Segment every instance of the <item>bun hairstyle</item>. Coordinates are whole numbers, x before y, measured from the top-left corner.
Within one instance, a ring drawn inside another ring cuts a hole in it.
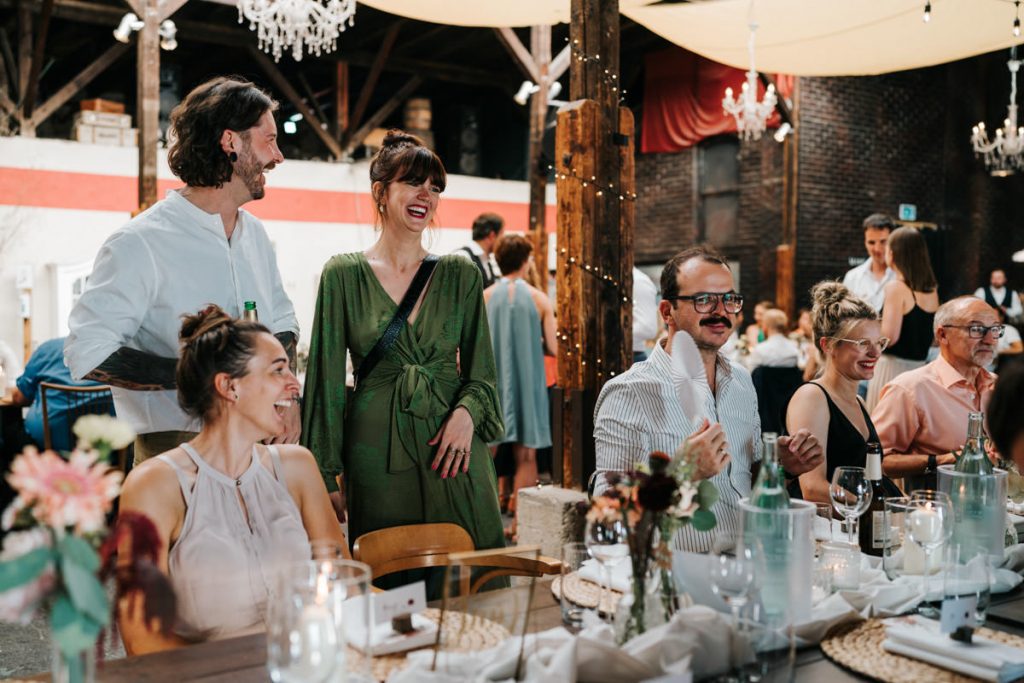
[[[226,373],[233,378],[245,376],[248,371],[247,366],[255,351],[257,336],[270,331],[260,323],[233,318],[215,304],[210,304],[198,313],[182,316],[183,322],[179,336],[181,352],[176,371],[179,405],[189,415],[207,421],[215,415],[218,408],[214,379],[217,374]]]
[[[372,185],[381,182],[380,186],[371,188],[375,205],[376,219],[375,223],[378,228],[382,226],[386,215],[385,194],[389,185],[395,182],[410,182],[419,184],[428,179],[443,192],[446,187],[447,175],[444,166],[439,157],[416,136],[397,129],[389,129],[381,146],[370,162],[370,178]]]
[[[827,337],[831,338],[844,337],[855,324],[864,320],[875,321],[879,319],[878,313],[862,299],[852,294],[848,288],[838,281],[824,281],[813,286],[811,290],[812,307],[811,316],[815,348],[820,349],[820,340]]]

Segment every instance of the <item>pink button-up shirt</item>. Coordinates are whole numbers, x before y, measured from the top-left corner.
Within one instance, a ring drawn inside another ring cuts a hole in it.
[[[988,404],[997,376],[981,368],[975,385],[971,384],[941,356],[934,361],[920,368],[899,375],[883,388],[880,399],[871,415],[885,454],[944,454],[963,446],[966,433],[969,412],[983,411]]]

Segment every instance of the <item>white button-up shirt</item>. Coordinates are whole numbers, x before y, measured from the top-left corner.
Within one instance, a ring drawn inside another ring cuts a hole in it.
[[[774,367],[798,367],[800,352],[799,346],[782,333],[775,333],[768,336],[766,340],[756,345],[750,353],[747,365],[750,371],[759,366]]]
[[[879,281],[871,271],[871,261],[869,257],[865,262],[848,271],[843,279],[843,283],[853,294],[869,303],[876,311],[880,311],[884,302],[884,288],[887,283],[895,279],[895,273],[891,268],[887,268],[885,274]]]
[[[632,269],[633,283],[633,330],[633,352],[647,352],[646,342],[657,338],[661,330],[658,308],[658,289],[652,280],[642,271],[635,267]]]
[[[212,302],[231,315],[240,316],[246,300],[255,300],[261,322],[274,333],[291,332],[298,335],[298,325],[292,303],[284,291],[273,248],[260,220],[241,209],[230,240],[226,239],[221,215],[206,213],[175,191],[169,191],[166,197],[110,236],[100,249],[86,288],[69,316],[70,333],[65,345],[65,360],[74,378],[79,380],[123,346],[166,358],[177,358],[182,315],[195,313]],[[126,420],[139,434],[172,430],[198,431],[200,424],[180,409],[175,390],[137,391],[112,388],[117,417]]]
[[[633,365],[628,371],[605,383],[595,408],[596,471],[596,493],[606,489],[605,473],[630,471],[639,463],[645,463],[652,451],[659,450],[672,455],[700,425],[684,414],[679,401],[675,383],[685,381],[674,374],[670,357],[659,344],[655,346],[649,359]],[[692,552],[710,551],[717,529],[731,534],[739,532],[739,499],[749,496],[751,489],[751,465],[760,458],[760,426],[756,394],[749,373],[741,367],[719,355],[716,370],[717,399],[705,381],[699,388],[703,397],[704,412],[712,421],[722,424],[731,459],[727,467],[711,478],[721,496],[713,509],[717,519],[716,531],[700,532],[688,526],[678,532],[674,540],[675,548]]]

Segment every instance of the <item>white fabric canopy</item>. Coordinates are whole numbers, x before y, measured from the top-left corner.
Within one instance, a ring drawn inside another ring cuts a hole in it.
[[[809,76],[871,75],[935,65],[1001,49],[1021,40],[1011,34],[1015,6],[1009,0],[932,0],[931,22],[922,22],[924,0],[755,0],[753,17],[759,25],[757,33],[757,68],[764,72]],[[681,4],[648,5],[651,0],[620,0],[621,13],[675,44],[713,60],[743,69],[748,68],[749,0],[710,0]],[[570,0],[359,0],[364,4],[386,12],[425,21],[460,26],[528,26],[569,21]]]
[[[758,0],[754,3],[753,20],[759,25],[756,36],[756,67],[763,72],[810,76],[873,75],[945,63],[1007,47],[1021,39],[1012,37],[1014,6],[1005,0],[932,0],[931,21],[923,22],[924,0]],[[687,4],[623,8],[622,13],[670,41],[717,62],[744,69],[750,68],[747,47],[750,2],[746,0],[720,0]]]

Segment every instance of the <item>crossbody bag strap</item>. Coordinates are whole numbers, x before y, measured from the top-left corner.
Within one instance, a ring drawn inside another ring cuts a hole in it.
[[[359,387],[365,379],[394,344],[403,326],[406,322],[439,260],[438,256],[429,253],[423,260],[389,324],[382,335],[360,365],[355,375],[355,387]]]

